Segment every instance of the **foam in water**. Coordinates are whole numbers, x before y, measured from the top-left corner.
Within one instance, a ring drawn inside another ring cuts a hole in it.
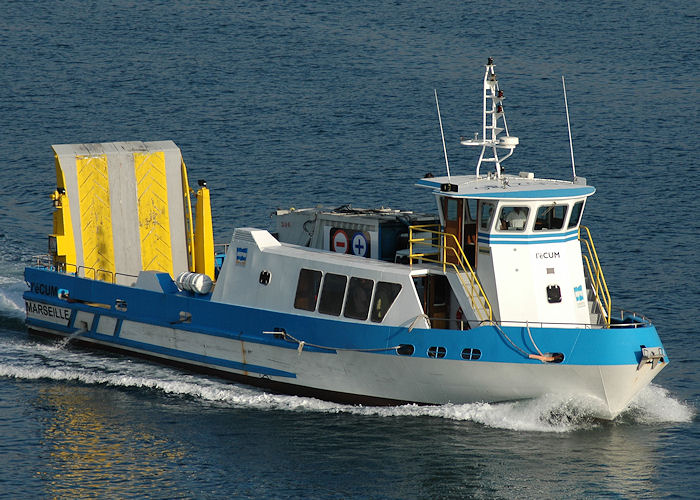
[[[266,410],[300,411],[349,414],[379,417],[430,417],[461,421],[469,421],[490,427],[520,431],[555,432],[567,432],[595,427],[601,423],[594,416],[596,412],[595,402],[582,399],[550,396],[525,401],[501,403],[479,403],[433,406],[408,405],[388,407],[372,407],[344,405],[303,397],[271,394],[257,389],[205,377],[186,374],[168,368],[124,358],[115,358],[64,349],[57,344],[45,344],[4,339],[0,341],[0,347],[6,355],[0,362],[0,376],[29,380],[44,379],[119,387],[152,389],[166,394],[193,398],[218,405]],[[673,398],[665,388],[652,385],[643,390],[615,422],[637,424],[691,421],[695,412],[693,408]]]
[[[667,389],[657,385],[651,384],[644,389],[636,396],[622,416],[630,418],[637,422],[648,424],[654,423],[673,422],[691,422],[695,414],[694,408],[687,403],[679,401],[672,397]]]
[[[0,276],[0,315],[15,318],[23,318],[25,314],[25,310],[22,295],[27,288],[26,284],[20,279]]]

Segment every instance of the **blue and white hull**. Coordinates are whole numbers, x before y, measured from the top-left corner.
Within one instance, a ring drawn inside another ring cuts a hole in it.
[[[209,300],[109,284],[38,268],[27,268],[24,275],[31,288],[24,295],[29,330],[65,337],[106,348],[116,349],[218,374],[277,391],[317,396],[330,400],[368,404],[493,402],[535,398],[548,394],[567,395],[589,400],[593,412],[602,418],[614,418],[666,363],[642,362],[641,346],[661,345],[654,326],[612,329],[534,328],[485,325],[465,331],[376,326],[354,326],[342,321],[320,319],[213,302]],[[554,364],[528,359],[503,336],[530,349],[530,334],[540,348],[564,354],[564,361]],[[393,346],[413,346],[412,355],[400,355]],[[180,311],[187,309],[193,317],[190,323],[180,323]],[[463,359],[464,348],[480,354],[478,359]],[[59,290],[71,290],[71,302],[58,297]],[[444,347],[444,354],[429,355],[433,346]],[[84,294],[91,296],[91,302],[74,299]],[[119,304],[125,311],[106,305]]]
[[[510,135],[492,58],[484,74],[482,131],[461,144],[482,147],[475,175],[426,176],[416,184],[431,191],[437,203],[437,215],[384,208],[368,210],[349,207],[277,210],[275,233],[255,228],[237,228],[224,253],[215,251],[209,192],[203,179],[197,192],[191,189],[180,150],[172,141],[54,145],[58,186],[53,194],[53,233],[49,235],[49,254],[25,270],[27,325],[32,330],[222,374],[273,390],[365,404],[493,402],[526,399],[552,394],[589,400],[598,416],[614,419],[669,361],[652,322],[637,314],[613,311],[611,297],[589,229],[581,224],[585,206],[596,190],[573,172],[573,180],[539,179],[530,170],[507,175],[500,164],[511,155],[520,140]],[[494,171],[481,172],[488,163]]]

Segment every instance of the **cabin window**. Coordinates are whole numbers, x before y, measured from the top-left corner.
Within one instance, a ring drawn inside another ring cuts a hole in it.
[[[490,203],[484,203],[481,205],[480,228],[484,230],[489,230],[494,210],[494,205]]]
[[[513,207],[502,207],[499,218],[500,222],[500,230],[517,231],[522,231],[526,228],[529,212],[529,208],[524,206],[517,206]]]
[[[557,230],[562,229],[568,206],[566,205],[551,204],[538,207],[534,230]]]
[[[451,198],[446,198],[446,211],[445,216],[446,220],[453,221],[457,221],[459,216],[458,212],[459,204],[457,199]]]
[[[324,277],[322,291],[318,309],[320,313],[339,316],[341,312],[347,279],[346,276],[328,273]]]
[[[315,311],[321,281],[322,273],[318,271],[306,269],[301,269],[299,275],[297,287],[294,304],[294,308],[311,311]]]
[[[584,201],[579,201],[573,206],[568,224],[568,228],[572,228],[576,226],[580,223]]]
[[[372,322],[381,322],[398,295],[402,287],[400,284],[395,283],[381,282],[381,281],[377,283],[372,309],[371,318]]]
[[[477,218],[477,200],[473,199],[468,199],[466,203],[466,209],[467,217],[470,222],[476,222]]]
[[[373,280],[353,277],[350,281],[345,305],[344,316],[350,318],[362,320],[366,320],[369,312],[370,302],[374,283]]]

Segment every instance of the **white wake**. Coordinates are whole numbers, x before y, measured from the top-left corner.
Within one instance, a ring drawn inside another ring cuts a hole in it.
[[[19,279],[10,277],[0,276],[0,316],[16,318],[23,318],[25,314],[25,309],[22,295],[27,288],[25,282]]]

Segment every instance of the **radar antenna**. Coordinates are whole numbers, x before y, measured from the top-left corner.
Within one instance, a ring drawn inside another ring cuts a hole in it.
[[[573,147],[571,129],[569,115],[567,95],[564,77],[562,74],[562,82],[565,104],[566,114],[570,148],[572,170],[574,181],[576,178],[576,174]]]
[[[449,166],[448,157],[446,149],[445,141],[442,123],[439,105],[437,91],[438,90],[434,89],[437,111],[440,127],[444,154],[448,178],[448,182],[451,183],[450,169]]]
[[[500,89],[494,68],[493,58],[489,57],[487,62],[483,85],[483,97],[482,136],[480,140],[477,132],[473,139],[460,138],[461,145],[481,146],[482,150],[476,168],[476,176],[479,177],[482,162],[490,162],[495,164],[496,177],[500,178],[502,173],[501,163],[511,156],[515,148],[519,143],[519,138],[509,135],[503,106],[504,94]],[[504,156],[499,157],[499,149],[509,150]],[[502,132],[506,132],[504,136],[499,136]]]

